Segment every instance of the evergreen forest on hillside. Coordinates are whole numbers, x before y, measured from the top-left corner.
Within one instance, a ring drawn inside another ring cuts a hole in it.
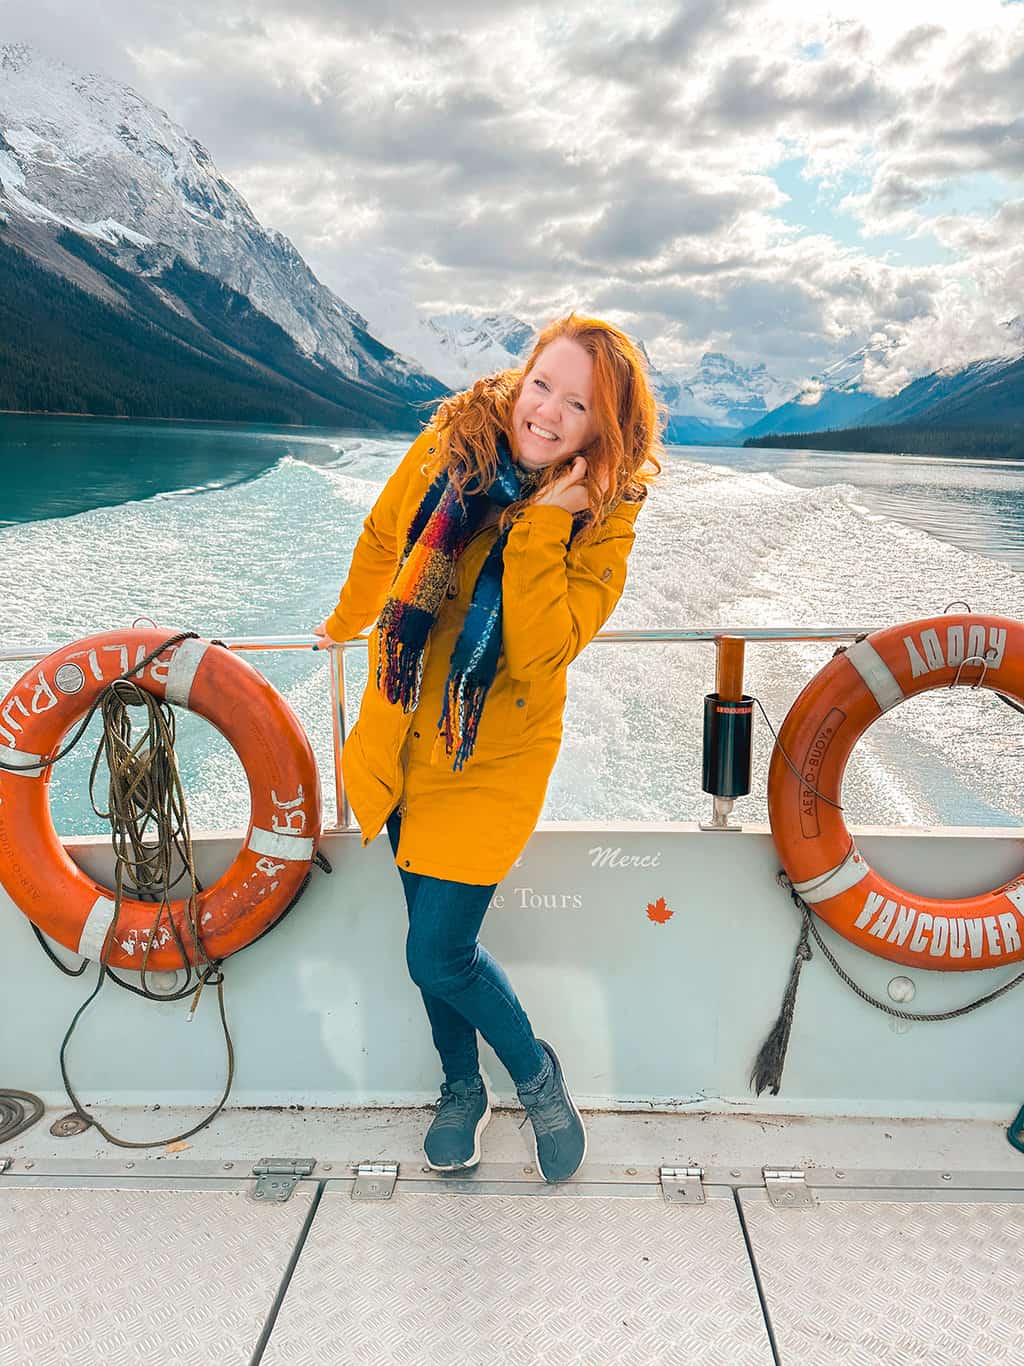
[[[744,447],[807,449],[831,451],[950,456],[970,458],[1024,459],[1024,424],[955,427],[915,423],[762,436],[745,440]]]
[[[284,331],[234,291],[180,261],[160,283],[188,305],[192,319],[172,307],[151,280],[124,271],[74,232],[61,232],[59,245],[105,277],[126,305],[118,308],[37,263],[0,237],[0,409],[149,418],[191,419],[409,430],[419,425],[412,405],[352,381],[300,354]]]

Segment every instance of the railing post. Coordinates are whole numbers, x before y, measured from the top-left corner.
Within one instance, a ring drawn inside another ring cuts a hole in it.
[[[340,827],[346,831],[353,828],[351,811],[343,783],[341,757],[347,733],[344,653],[346,648],[338,643],[330,647],[330,673],[332,710],[333,762],[336,804],[336,816]]]
[[[717,639],[716,690],[704,698],[703,790],[713,795],[713,814],[710,822],[699,823],[702,830],[728,831],[741,829],[729,820],[737,797],[747,795],[750,789],[752,698],[743,693],[743,675],[745,643],[742,638],[723,635]]]

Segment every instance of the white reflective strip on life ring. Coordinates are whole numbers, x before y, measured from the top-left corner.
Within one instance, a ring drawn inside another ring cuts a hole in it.
[[[905,700],[905,695],[899,683],[887,665],[867,640],[857,642],[846,650],[846,657],[855,668],[875,698],[883,712],[887,711]]]
[[[1024,914],[1024,884],[1020,884],[1005,891],[1004,894],[1009,901],[1020,911]]]
[[[312,838],[257,827],[253,827],[248,843],[248,848],[259,854],[288,861],[306,861],[312,859],[314,851],[314,842]]]
[[[186,639],[181,642],[168,668],[165,689],[165,697],[170,703],[186,707],[189,705],[189,696],[197,670],[210,642],[196,639]]]
[[[0,764],[20,771],[24,766],[25,770],[19,776],[33,777],[38,778],[45,770],[40,767],[31,768],[27,766],[40,764],[42,756],[6,747],[0,749]]]
[[[797,892],[806,903],[812,904],[829,899],[845,891],[859,883],[869,873],[869,865],[854,847],[841,864],[826,873],[800,883],[792,883],[793,890]]]
[[[114,917],[115,902],[106,897],[100,896],[95,901],[83,926],[79,942],[78,951],[80,956],[96,961],[100,960],[104,943]]]

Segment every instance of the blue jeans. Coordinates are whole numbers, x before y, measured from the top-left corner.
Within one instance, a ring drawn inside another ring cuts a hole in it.
[[[399,868],[405,893],[409,922],[406,950],[407,966],[413,982],[419,987],[447,1082],[474,1079],[479,1071],[477,1030],[494,1050],[517,1086],[535,1080],[547,1065],[547,1055],[536,1040],[531,1025],[503,969],[476,939],[496,884],[479,886],[412,873]],[[397,855],[401,820],[396,808],[387,821],[387,831],[393,853]]]

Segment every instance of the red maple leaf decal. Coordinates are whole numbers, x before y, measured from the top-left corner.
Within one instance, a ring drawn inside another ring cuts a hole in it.
[[[663,924],[675,913],[672,910],[667,908],[664,897],[659,897],[656,902],[647,904],[647,916],[652,922]]]

